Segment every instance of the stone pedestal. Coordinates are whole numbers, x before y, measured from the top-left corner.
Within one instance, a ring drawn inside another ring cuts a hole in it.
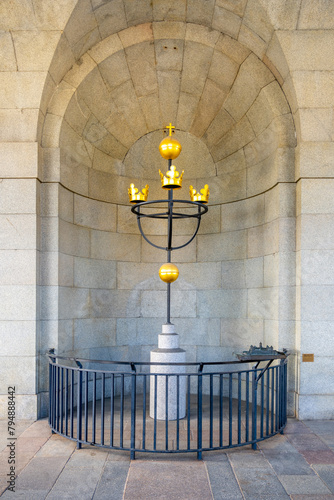
[[[159,334],[158,344],[158,348],[151,351],[150,362],[176,363],[181,363],[185,362],[185,351],[179,348],[179,337],[175,330],[174,324],[166,324],[162,326],[162,334]],[[154,419],[155,393],[155,379],[157,383],[156,400],[156,417],[160,420],[166,420],[166,377],[162,375],[155,377],[151,377],[150,386],[150,417]],[[173,420],[177,419],[177,377],[172,376],[168,378],[168,420]],[[179,376],[179,418],[184,418],[186,414],[186,377]],[[151,365],[151,373],[185,373],[185,366]]]

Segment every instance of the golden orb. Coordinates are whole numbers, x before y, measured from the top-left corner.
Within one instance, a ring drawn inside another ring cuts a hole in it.
[[[161,155],[164,159],[172,159],[172,160],[178,157],[181,152],[182,148],[181,144],[175,139],[170,136],[169,136],[164,139],[161,142],[159,146],[159,151]]]
[[[178,277],[179,275],[179,271],[176,265],[175,265],[171,263],[166,263],[161,266],[159,270],[159,276],[161,280],[167,283],[171,283],[175,281]]]

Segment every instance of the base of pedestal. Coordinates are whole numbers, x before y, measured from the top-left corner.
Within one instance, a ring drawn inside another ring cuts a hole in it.
[[[186,376],[170,376],[158,375],[150,377],[150,417],[160,420],[175,420],[186,416]],[[151,351],[150,361],[160,363],[185,363],[186,353],[184,350],[179,348],[179,337],[175,332],[174,325],[169,324],[163,326],[162,332],[159,336],[158,348]],[[152,365],[150,371],[153,375],[155,373],[164,374],[181,374],[185,373],[185,366]],[[179,394],[178,402],[179,404],[177,409],[177,394]],[[168,392],[166,386],[168,384]]]

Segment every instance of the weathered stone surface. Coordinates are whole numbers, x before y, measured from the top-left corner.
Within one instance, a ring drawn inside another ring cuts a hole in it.
[[[227,93],[214,83],[208,79],[205,86],[199,103],[197,108],[197,112],[195,116],[193,124],[190,130],[191,133],[198,137],[202,136],[220,109],[226,97]]]
[[[154,21],[184,21],[186,13],[186,0],[181,0],[176,3],[172,0],[153,0],[153,15]]]
[[[213,157],[216,162],[236,152],[249,143],[254,139],[254,132],[247,117],[245,115],[234,127],[230,129],[220,141],[211,150]]]
[[[25,109],[0,109],[0,120],[2,124],[0,132],[0,138],[1,142],[35,142],[37,138],[37,131],[39,111],[38,109],[23,108]]]
[[[268,43],[272,36],[274,30],[272,25],[266,13],[266,9],[263,4],[254,0],[248,0],[245,12],[243,19],[243,23],[248,27],[255,33],[263,40]]]
[[[153,40],[152,23],[146,23],[148,24],[143,24],[136,26],[131,27],[119,32],[119,36],[122,43],[125,48],[132,45],[146,41],[150,41]]]
[[[201,95],[210,67],[213,52],[212,48],[198,43],[189,41],[185,45],[183,70],[182,77],[181,90],[190,94]]]
[[[332,59],[329,55],[333,52],[334,36],[332,30],[323,30],[309,31],[300,30],[296,31],[290,31],[278,32],[277,36],[291,71],[330,71],[334,69]]]
[[[14,43],[16,58],[19,71],[47,71],[60,38],[61,33],[58,31],[14,31],[12,35]]]
[[[122,0],[117,0],[110,3],[102,3],[101,5],[97,5],[94,9],[94,3],[93,5],[94,11],[94,15],[97,21],[101,35],[102,39],[114,33],[116,33],[127,28],[127,24],[126,15],[123,2]]]
[[[242,24],[238,36],[238,41],[250,50],[260,58],[258,59],[262,59],[266,51],[267,45],[265,41],[257,34],[245,24]]]
[[[168,65],[165,65],[166,61],[164,60],[160,61],[158,53],[159,53],[158,46],[155,44],[155,51],[153,45],[149,42],[143,42],[143,43],[128,47],[126,50],[126,61],[129,68],[136,93],[138,97],[150,94],[157,91],[156,64],[158,69],[160,64],[167,69]],[[182,50],[175,50],[180,52],[182,55]],[[174,46],[171,50],[175,51]],[[117,66],[116,72],[118,72],[118,68]],[[177,46],[177,49],[181,48]]]
[[[264,196],[262,195],[250,199],[224,205],[221,208],[221,222],[222,226],[221,229],[223,232],[237,230],[262,225],[264,221],[265,213]]]
[[[2,69],[2,71],[17,71],[17,64],[14,47],[12,38],[10,33],[5,31],[0,31],[0,66]]]
[[[232,115],[234,119],[239,120],[249,108],[262,88],[273,80],[274,78],[270,71],[253,55],[250,55],[241,66],[238,75],[231,91],[224,105],[225,109]],[[242,91],[247,88],[247,93]]]
[[[203,2],[199,0],[188,0],[187,5],[186,20],[191,23],[195,23],[200,24],[211,27],[212,20],[214,9],[215,4],[214,0],[207,0]]]
[[[241,18],[237,15],[229,10],[226,9],[219,6],[219,4],[216,4],[214,12],[213,23],[212,22],[213,28],[226,34],[236,39],[241,25]]]
[[[334,26],[333,22],[334,6],[330,3],[325,0],[321,0],[315,3],[310,0],[306,0],[302,2],[299,18],[298,25],[298,29],[311,29],[315,30],[320,29],[332,29]]]

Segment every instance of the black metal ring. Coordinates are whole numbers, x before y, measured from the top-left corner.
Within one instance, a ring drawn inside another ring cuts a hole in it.
[[[172,200],[165,199],[161,200],[156,200],[136,203],[131,209],[132,213],[133,213],[140,217],[155,218],[168,219],[168,214],[163,214],[159,213],[153,214],[144,214],[140,211],[140,207],[153,204],[161,203],[165,203],[169,204]],[[208,208],[205,204],[188,200],[184,200],[172,199],[173,206],[176,203],[188,204],[200,207],[201,211],[189,215],[185,214],[173,213],[172,216],[173,219],[182,218],[197,218],[203,215],[208,212]]]

